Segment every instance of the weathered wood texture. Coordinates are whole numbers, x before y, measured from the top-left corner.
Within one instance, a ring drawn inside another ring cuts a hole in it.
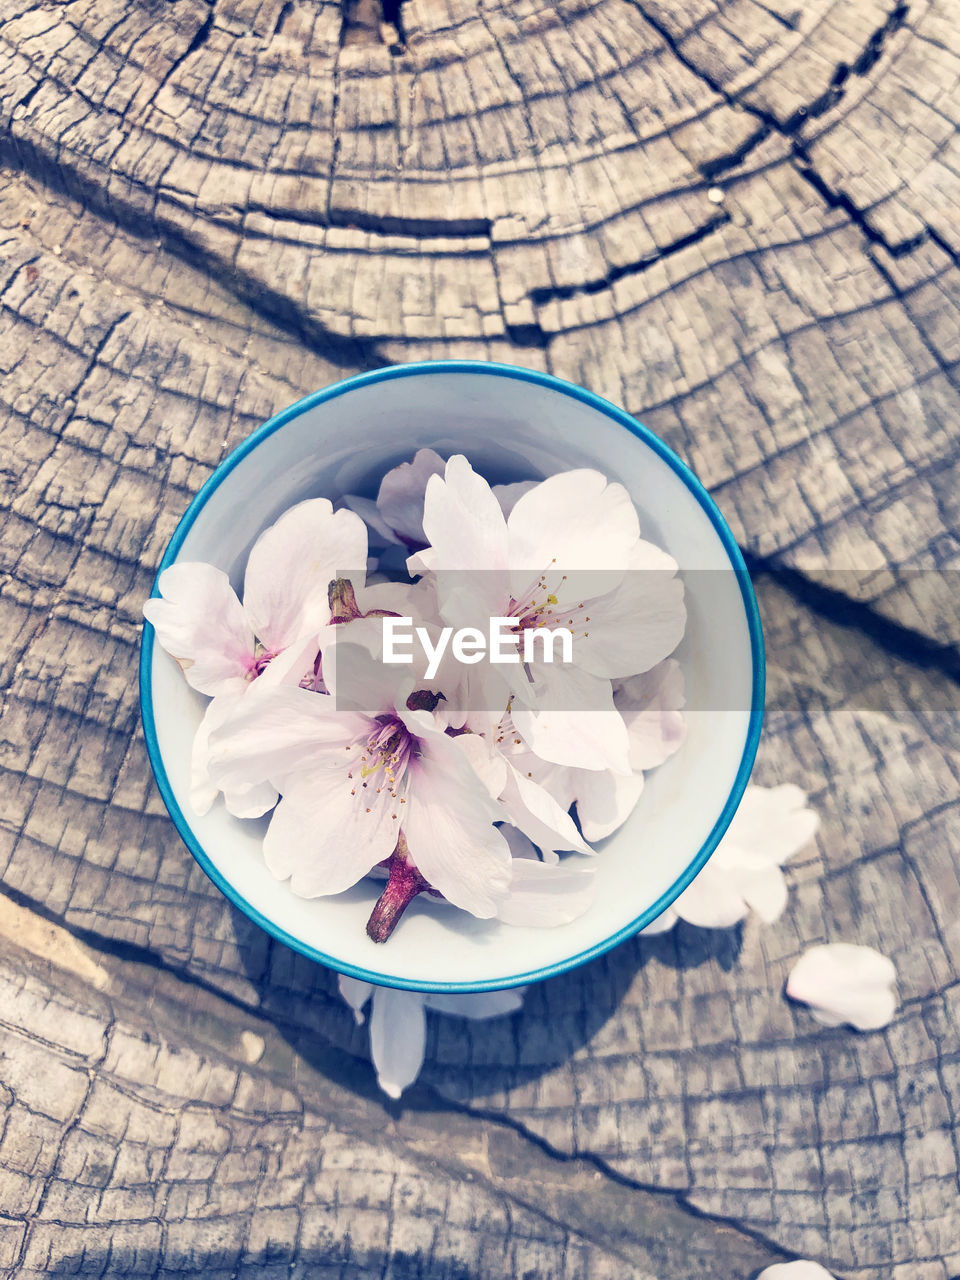
[[[762,1264],[799,1253],[857,1280],[948,1280],[960,1273],[960,1004],[958,569],[960,198],[956,113],[960,36],[947,6],[842,0],[763,4],[408,0],[391,30],[373,2],[185,0],[135,6],[0,2],[0,347],[4,525],[0,587],[4,700],[0,743],[2,914],[0,1274],[295,1276],[750,1276]],[[344,374],[383,363],[441,356],[492,358],[555,371],[626,405],[687,458],[712,490],[757,569],[769,645],[771,697],[757,780],[805,785],[824,820],[816,851],[790,872],[792,899],[782,925],[642,940],[531,992],[522,1016],[480,1029],[448,1019],[431,1027],[431,1063],[409,1105],[384,1117],[357,1032],[325,973],[274,944],[224,903],[183,850],[153,788],[137,723],[135,674],[141,605],[175,520],[219,459],[274,410]],[[825,1032],[781,997],[786,969],[808,943],[869,941],[895,958],[904,1008],[884,1033]]]

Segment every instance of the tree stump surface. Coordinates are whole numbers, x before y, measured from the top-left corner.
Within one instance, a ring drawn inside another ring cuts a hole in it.
[[[381,9],[373,0],[144,0],[136,5],[2,1],[0,17],[0,427],[3,445],[0,1007],[0,1274],[150,1277],[536,1277],[746,1280],[771,1262],[807,1256],[848,1280],[953,1280],[960,1272],[960,1035],[958,447],[960,144],[955,126],[960,39],[949,5],[844,0],[559,1],[413,0]],[[136,682],[141,610],[162,551],[187,503],[222,457],[276,410],[337,378],[382,364],[432,358],[488,358],[554,372],[627,407],[689,461],[718,501],[754,569],[768,645],[769,709],[755,780],[803,785],[823,820],[815,847],[790,867],[791,901],[780,923],[634,939],[600,960],[530,990],[522,1015],[481,1025],[432,1020],[426,1070],[400,1107],[384,1103],[332,975],[276,944],[227,904],[185,851],[157,796],[139,727]],[[825,1030],[781,994],[788,967],[809,944],[837,940],[874,944],[897,962],[902,1008],[885,1031]]]

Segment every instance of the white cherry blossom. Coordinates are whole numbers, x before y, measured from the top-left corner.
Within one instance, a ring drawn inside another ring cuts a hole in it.
[[[517,735],[507,714],[494,724],[486,723],[483,732],[466,732],[458,737],[458,746],[469,755],[474,768],[484,779],[490,793],[501,805],[503,818],[515,826],[538,847],[551,854],[561,850],[572,850],[582,853],[592,853],[568,812],[569,804],[561,805],[550,790],[534,777],[534,769],[542,773],[550,768],[528,750]]]
[[[161,646],[181,665],[189,685],[208,696],[240,692],[280,653],[329,620],[328,590],[330,582],[348,570],[356,588],[363,585],[367,551],[366,531],[360,518],[348,511],[334,512],[330,502],[320,497],[293,506],[257,539],[248,556],[241,604],[224,571],[204,563],[177,563],[165,569],[158,580],[159,597],[146,602],[142,612],[155,629]]]
[[[631,814],[643,789],[643,772],[655,768],[681,747],[687,729],[680,709],[685,699],[682,670],[674,659],[667,659],[643,675],[614,683],[615,705],[627,726],[630,775],[554,765],[538,757],[520,737],[510,714],[475,722],[482,728],[482,742],[494,759],[487,764],[492,790],[503,807],[507,818],[545,852],[572,850],[582,853],[592,852],[589,843],[611,835]],[[475,734],[470,740],[477,753],[483,752]],[[569,812],[576,805],[580,831]]]
[[[328,586],[340,573],[349,572],[355,587],[362,589],[367,551],[366,531],[360,518],[348,511],[334,512],[330,502],[320,497],[291,507],[257,539],[248,556],[241,604],[225,572],[207,563],[179,562],[165,569],[158,579],[159,597],[146,601],[142,613],[155,629],[159,643],[179,663],[190,686],[211,698],[194,740],[191,764],[191,802],[196,813],[206,813],[218,793],[208,772],[209,737],[227,718],[231,705],[283,654],[330,619]],[[225,793],[227,808],[237,817],[257,817],[277,802],[276,789],[264,783]]]
[[[460,994],[423,993],[379,986],[339,974],[338,983],[341,996],[352,1009],[358,1026],[364,1022],[363,1007],[372,1000],[370,1023],[370,1051],[380,1087],[390,1098],[399,1099],[406,1088],[415,1081],[423,1064],[426,1039],[426,1010],[479,1020],[484,1020],[513,1013],[521,1007],[525,989],[521,987],[503,991]]]
[[[290,879],[293,892],[306,897],[336,894],[353,885],[379,863],[387,861],[390,878],[374,914],[378,942],[385,939],[409,902],[420,892],[434,889],[454,905],[482,918],[493,917],[510,884],[510,849],[495,823],[504,816],[460,745],[426,709],[412,709],[405,699],[413,686],[397,687],[393,673],[374,662],[362,647],[343,642],[323,646],[324,677],[335,691],[338,671],[351,658],[353,676],[363,694],[363,710],[346,710],[333,695],[283,685],[238,701],[227,722],[210,736],[210,771],[216,786],[245,789],[268,781],[282,794],[263,843],[267,865],[278,879]],[[338,628],[328,628],[328,639],[339,639]]]
[[[532,751],[554,764],[629,774],[627,731],[614,705],[611,679],[646,671],[669,654],[682,636],[685,620],[682,583],[675,577],[676,563],[662,551],[641,539],[637,514],[625,489],[592,470],[570,471],[542,481],[520,495],[506,518],[496,495],[462,455],[456,455],[426,485],[422,528],[430,545],[407,560],[410,572],[436,575],[439,612],[448,625],[485,629],[492,617],[512,618],[518,649],[525,631],[563,627],[574,633],[574,663],[527,661],[522,667],[486,665],[473,680],[483,682],[478,704],[497,712],[510,702],[514,725]]]
[[[887,1026],[897,1009],[897,972],[892,961],[871,947],[844,943],[834,943],[815,946],[807,950],[792,968],[786,986],[786,993],[790,998],[809,1006],[813,1016],[824,1025],[835,1026],[846,1023],[861,1031],[872,1030]]]

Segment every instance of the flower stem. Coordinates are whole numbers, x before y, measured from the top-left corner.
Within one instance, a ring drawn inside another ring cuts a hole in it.
[[[384,617],[393,617],[400,616],[392,611],[383,609],[374,609],[364,613],[360,612],[352,582],[346,578],[338,578],[330,582],[328,589],[328,599],[331,615],[331,623],[335,625],[351,621],[355,619],[375,616]]]
[[[385,864],[388,870],[388,881],[367,922],[366,932],[373,941],[383,943],[390,937],[406,908],[420,892],[430,891],[430,886],[413,863],[408,858],[409,851],[405,839],[401,833],[395,850]]]
[[[444,700],[444,694],[424,689],[412,692],[407,698],[406,703],[407,708],[412,711],[424,710],[430,712],[435,710],[440,700]]]
[[[349,579],[343,578],[338,578],[330,582],[328,589],[328,599],[331,615],[331,622],[335,624],[349,621],[361,616],[356,600],[353,586]]]

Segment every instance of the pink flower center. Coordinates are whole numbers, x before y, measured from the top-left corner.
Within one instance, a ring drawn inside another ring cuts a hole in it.
[[[252,678],[256,678],[263,673],[267,666],[277,655],[275,652],[265,650],[257,656],[254,662],[252,672]]]
[[[259,677],[273,659],[277,656],[279,651],[268,650],[256,641],[254,652],[245,658],[245,664],[247,668],[247,679],[251,682]]]
[[[549,590],[547,584],[547,574],[551,570],[546,570],[533,582],[528,590],[518,599],[512,597],[505,616],[515,617],[517,621],[518,645],[520,636],[525,630],[547,627],[551,629],[563,627],[570,631],[574,637],[578,635],[589,636],[586,626],[591,619],[584,614],[584,603],[580,602],[576,605],[561,605],[556,594]],[[568,575],[561,575],[561,582],[565,582]]]
[[[351,795],[368,793],[370,802],[367,812],[372,812],[377,802],[373,799],[386,790],[391,798],[398,802],[397,809],[391,816],[398,821],[400,817],[399,806],[407,802],[399,793],[410,762],[419,758],[420,752],[417,738],[411,734],[399,717],[391,714],[382,714],[374,718],[361,755],[360,779],[356,780],[352,771],[346,776],[352,782]]]
[[[376,716],[366,743],[364,775],[369,775],[382,767],[391,784],[391,790],[395,790],[405,773],[410,759],[420,757],[417,741],[399,717],[390,714]]]

